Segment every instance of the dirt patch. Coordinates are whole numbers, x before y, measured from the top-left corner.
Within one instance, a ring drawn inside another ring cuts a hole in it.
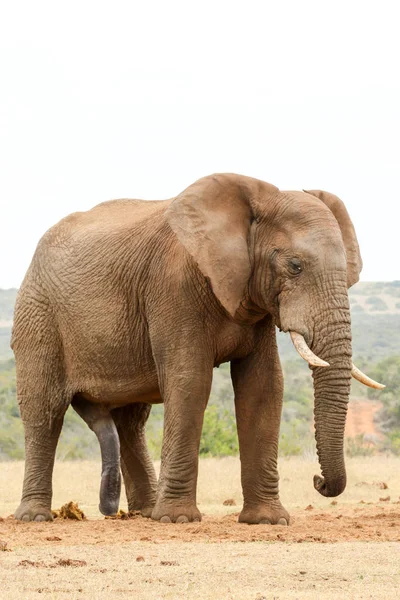
[[[375,423],[375,417],[377,413],[382,407],[382,403],[378,401],[374,401],[358,399],[353,399],[348,406],[348,411],[346,419],[345,434],[345,438],[353,438],[357,436],[363,436],[366,443],[373,446],[384,437],[377,427]]]
[[[72,598],[107,600],[135,597],[139,600],[190,598],[194,600],[265,600],[271,598],[290,600],[335,600],[339,598],[373,598],[377,600],[393,600],[400,597],[400,572],[394,558],[400,538],[400,503],[390,502],[346,506],[339,501],[325,510],[305,504],[301,509],[293,510],[291,526],[254,525],[238,524],[237,513],[221,516],[205,516],[201,523],[177,524],[161,524],[131,513],[128,519],[65,520],[60,518],[53,522],[23,523],[8,517],[0,522],[0,539],[5,541],[10,552],[3,552],[0,561],[0,577],[6,582],[3,591],[7,600],[35,600],[40,597],[68,600]]]
[[[50,568],[52,569],[60,567],[83,567],[87,565],[87,562],[83,560],[72,559],[66,558],[61,558],[56,561],[50,563],[46,563],[43,561],[34,561],[27,559],[21,560],[18,564],[17,562],[17,567],[25,567],[46,568]]]
[[[236,506],[237,503],[236,502],[234,499],[228,499],[223,502],[224,507],[225,506]]]
[[[173,600],[188,598],[192,600],[282,600],[334,600],[345,598],[372,598],[376,600],[398,600],[400,592],[400,572],[394,558],[398,550],[396,543],[356,542],[316,544],[280,543],[219,543],[195,542],[190,544],[167,541],[158,544],[146,542],[134,541],[127,544],[94,545],[59,547],[55,555],[44,546],[33,548],[16,548],[14,552],[4,554],[0,563],[0,578],[2,582],[2,598],[9,600],[36,600],[41,597],[57,600],[112,600],[123,598]],[[144,560],[134,560],[138,555]]]
[[[82,567],[87,565],[87,562],[83,560],[72,559],[66,558],[68,559],[59,559],[54,565],[50,565],[50,567],[55,567],[59,566],[64,567]]]
[[[169,541],[186,543],[203,541],[219,543],[224,542],[256,542],[261,541],[322,543],[348,541],[400,541],[400,504],[385,502],[385,506],[364,504],[358,507],[349,507],[337,505],[330,512],[305,507],[301,510],[292,511],[291,526],[252,525],[238,524],[237,513],[219,517],[204,516],[202,523],[174,524],[163,524],[146,519],[136,514],[125,520],[103,520],[68,521],[57,519],[51,523],[22,523],[9,518],[0,523],[0,538],[7,543],[7,548],[37,546],[54,546],[54,542],[62,542],[62,546],[79,545],[103,545],[127,543],[134,541],[152,542],[156,544]]]

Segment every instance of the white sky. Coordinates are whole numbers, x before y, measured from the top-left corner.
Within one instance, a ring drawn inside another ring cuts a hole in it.
[[[345,201],[358,233],[364,263],[363,280],[400,280],[399,251],[400,109],[400,56],[399,9],[397,1],[250,1],[143,1],[118,2],[10,0],[3,2],[0,17],[0,287],[19,286],[37,242],[46,229],[68,213],[89,208],[103,200],[120,197],[159,199],[171,197],[201,176],[215,172],[231,171],[261,178],[283,189],[322,188],[337,194]]]

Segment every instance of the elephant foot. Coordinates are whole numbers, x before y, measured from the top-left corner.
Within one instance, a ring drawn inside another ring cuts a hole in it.
[[[30,500],[32,501],[22,501],[20,505],[14,514],[14,519],[27,522],[32,521],[40,522],[47,521],[53,521],[53,516],[51,510],[46,506],[45,506],[38,501]]]
[[[157,503],[151,514],[151,519],[166,523],[180,523],[197,522],[201,521],[201,514],[195,504],[176,505],[168,503]]]
[[[148,507],[143,507],[139,509],[142,516],[147,518],[151,518],[153,510],[154,510],[154,506],[146,506]]]
[[[139,505],[135,504],[129,504],[128,507],[128,511],[132,513],[135,513],[140,512],[141,516],[148,518],[150,518],[154,509],[154,503],[150,505]]]
[[[289,525],[290,519],[289,513],[284,508],[279,501],[276,500],[270,503],[266,503],[255,505],[244,505],[243,509],[240,514],[238,521],[242,523],[255,524],[267,524]]]
[[[136,498],[133,500],[128,501],[128,510],[131,512],[139,512],[143,517],[150,518],[152,514],[155,504],[155,499],[151,499],[147,498],[144,500],[140,500]]]

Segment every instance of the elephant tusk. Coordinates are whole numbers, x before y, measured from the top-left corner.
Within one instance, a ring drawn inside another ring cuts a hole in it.
[[[366,375],[353,364],[352,365],[351,375],[354,378],[365,385],[372,388],[381,390],[385,388],[386,386],[373,380]]]
[[[319,367],[330,367],[329,363],[321,359],[312,352],[308,346],[303,336],[297,332],[293,331],[290,331],[290,335],[295,348],[302,358],[307,361],[309,365]]]

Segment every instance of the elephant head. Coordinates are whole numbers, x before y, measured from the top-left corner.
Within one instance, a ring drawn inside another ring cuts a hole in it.
[[[258,180],[231,174],[218,174],[198,180],[172,201],[167,211],[167,219],[172,229],[208,280],[217,299],[233,320],[240,322],[254,322],[269,313],[282,331],[290,333],[296,348],[313,370],[315,402],[315,420],[317,447],[323,477],[315,476],[313,485],[323,496],[337,496],[344,490],[346,483],[343,446],[345,421],[350,390],[351,376],[355,376],[368,385],[379,386],[358,371],[352,364],[350,313],[347,289],[358,281],[362,265],[355,231],[344,204],[336,196],[322,191],[284,192],[273,186]]]

